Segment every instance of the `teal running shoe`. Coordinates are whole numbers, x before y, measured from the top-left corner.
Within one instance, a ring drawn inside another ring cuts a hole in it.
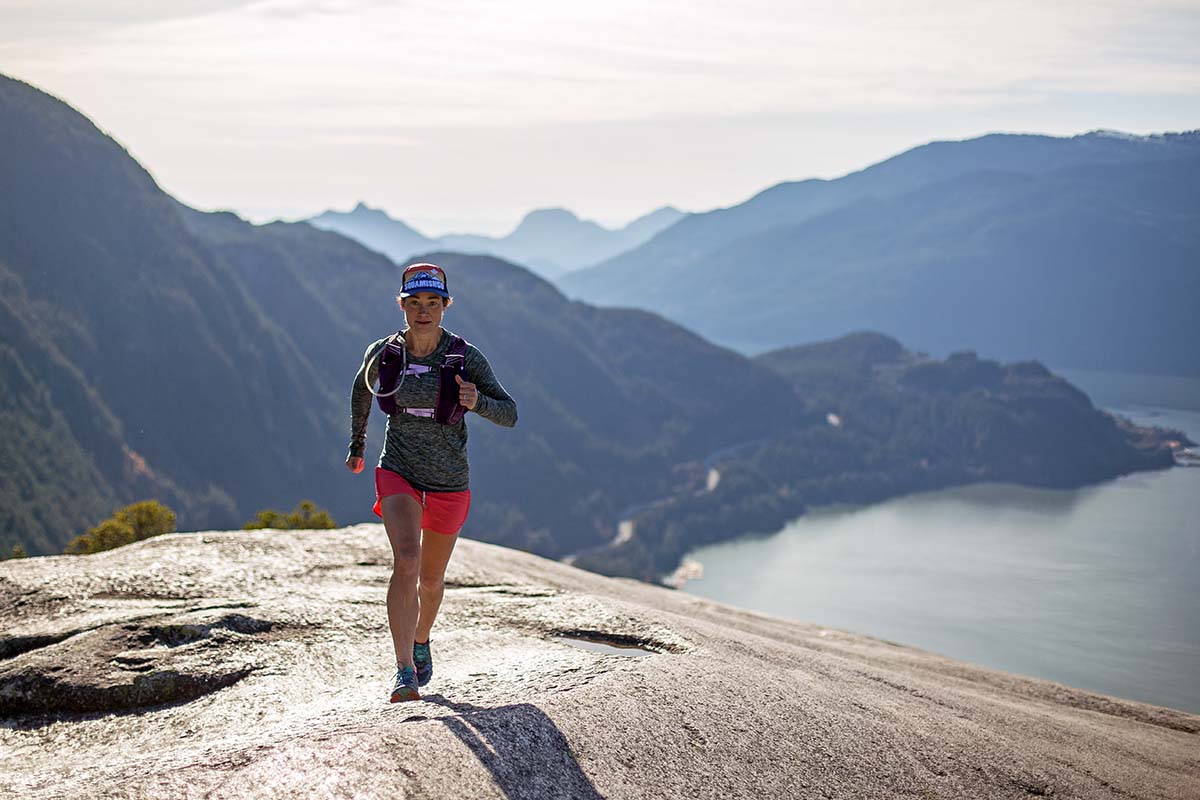
[[[390,702],[394,703],[421,699],[418,689],[417,678],[413,667],[405,666],[397,670],[391,695]]]
[[[433,665],[429,641],[422,643],[414,642],[413,654],[415,669],[419,686],[425,686],[431,679],[433,671]]]

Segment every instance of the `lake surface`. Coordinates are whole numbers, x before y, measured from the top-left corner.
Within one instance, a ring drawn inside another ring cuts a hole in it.
[[[703,564],[703,577],[686,584],[685,591],[729,604],[888,639],[990,667],[1051,680],[1112,695],[1200,713],[1200,468],[1177,468],[1127,476],[1087,489],[1064,491],[987,484],[915,495],[864,508],[814,511],[775,534],[706,547],[688,555]],[[1113,409],[1139,423],[1180,429],[1200,442],[1200,411],[1143,407]]]

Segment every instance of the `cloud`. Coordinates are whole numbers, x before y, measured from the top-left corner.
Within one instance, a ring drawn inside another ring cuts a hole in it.
[[[337,16],[357,13],[369,7],[391,7],[398,10],[402,4],[393,0],[257,0],[258,12],[269,17],[288,18],[302,18],[312,16]]]
[[[105,0],[99,3],[88,0],[5,0],[0,9],[0,44],[38,40],[82,39],[125,27],[149,22],[188,18],[208,14],[217,14],[253,4],[262,0],[135,0]]]
[[[64,80],[114,80],[157,101],[168,100],[171,85],[181,85],[187,103],[241,118],[287,114],[300,126],[320,126],[334,104],[345,119],[420,124],[490,125],[506,120],[554,123],[713,113],[742,114],[844,110],[866,107],[931,108],[946,103],[987,104],[1028,93],[1074,91],[1163,93],[1200,90],[1194,47],[1182,48],[1190,35],[1200,39],[1200,15],[1176,4],[1094,2],[1048,4],[1023,0],[995,6],[918,1],[899,7],[889,2],[795,3],[749,0],[734,5],[708,0],[646,4],[629,0],[587,5],[536,0],[390,3],[341,0],[284,0],[160,3],[123,0],[88,41],[0,48],[7,64]],[[54,0],[30,20],[65,25],[70,9],[93,6]],[[94,10],[79,18],[102,24]]]
[[[464,170],[460,185],[489,180],[498,198],[521,171],[542,168],[535,152],[522,156],[531,131],[568,127],[587,132],[589,153],[617,136],[626,148],[689,140],[662,151],[745,159],[714,137],[734,129],[761,151],[753,173],[718,175],[726,184],[689,204],[700,208],[731,191],[752,191],[774,170],[782,177],[802,177],[872,160],[888,140],[894,150],[930,138],[994,129],[1063,130],[1069,126],[1144,128],[1186,116],[1200,93],[1200,6],[1159,0],[1072,0],[1061,2],[950,3],[943,0],[739,0],[616,0],[586,4],[546,0],[410,0],[403,2],[336,0],[112,0],[8,0],[0,9],[0,62],[7,71],[67,99],[112,131],[172,187],[202,186],[205,197],[226,197],[252,183],[257,207],[268,206],[273,189],[302,167],[313,191],[340,192],[348,203],[364,195],[345,175],[360,183],[375,174],[355,153],[412,160],[413,168],[395,167],[388,180],[417,184],[419,169]],[[822,119],[821,163],[794,158],[806,126],[778,119]],[[695,167],[659,157],[653,178],[700,191],[684,171]],[[555,140],[554,180],[571,173],[569,149],[583,134]],[[506,142],[504,176],[483,155],[501,137]],[[833,130],[832,124],[877,126],[867,150],[861,129]],[[463,211],[482,218],[498,212],[481,207]],[[892,131],[879,127],[884,119],[905,121]],[[577,180],[597,180],[597,172],[580,169]],[[621,159],[621,150],[606,148],[606,159]],[[316,168],[344,171],[326,179]]]

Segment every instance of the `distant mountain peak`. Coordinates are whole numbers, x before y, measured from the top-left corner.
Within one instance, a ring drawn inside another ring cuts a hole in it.
[[[394,220],[386,211],[381,208],[373,208],[367,205],[365,202],[360,200],[351,211],[346,213],[349,216],[356,216],[364,218],[369,218],[373,217]],[[340,213],[338,212],[325,212],[328,213]]]
[[[667,205],[658,208],[628,223],[624,228],[627,229],[641,225],[652,224],[671,223],[686,215],[686,214],[673,206]]]
[[[595,223],[581,219],[574,213],[564,208],[554,207],[533,210],[527,213],[510,236],[526,235],[531,233],[556,233],[560,234],[567,230],[573,231],[581,227],[601,227]]]
[[[550,208],[534,209],[525,215],[523,222],[533,220],[547,220],[580,221],[580,218],[573,212],[567,209],[560,207],[552,207]]]
[[[392,217],[383,209],[372,208],[360,200],[350,212],[328,210],[306,221],[321,229],[334,231],[354,239],[368,247],[384,254],[395,260],[401,260],[411,253],[428,247],[432,240],[402,221]]]
[[[1113,129],[1097,129],[1084,135],[1089,136],[1137,141],[1147,141],[1154,137],[1146,135],[1131,134]]]

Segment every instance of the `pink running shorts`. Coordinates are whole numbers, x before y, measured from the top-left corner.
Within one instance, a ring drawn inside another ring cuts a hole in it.
[[[455,535],[460,531],[466,521],[469,510],[471,493],[469,489],[456,492],[423,492],[412,487],[406,479],[396,473],[378,466],[375,471],[376,499],[373,510],[376,515],[382,517],[380,500],[384,497],[395,494],[406,494],[416,500],[423,508],[421,524],[422,529],[448,535]]]

